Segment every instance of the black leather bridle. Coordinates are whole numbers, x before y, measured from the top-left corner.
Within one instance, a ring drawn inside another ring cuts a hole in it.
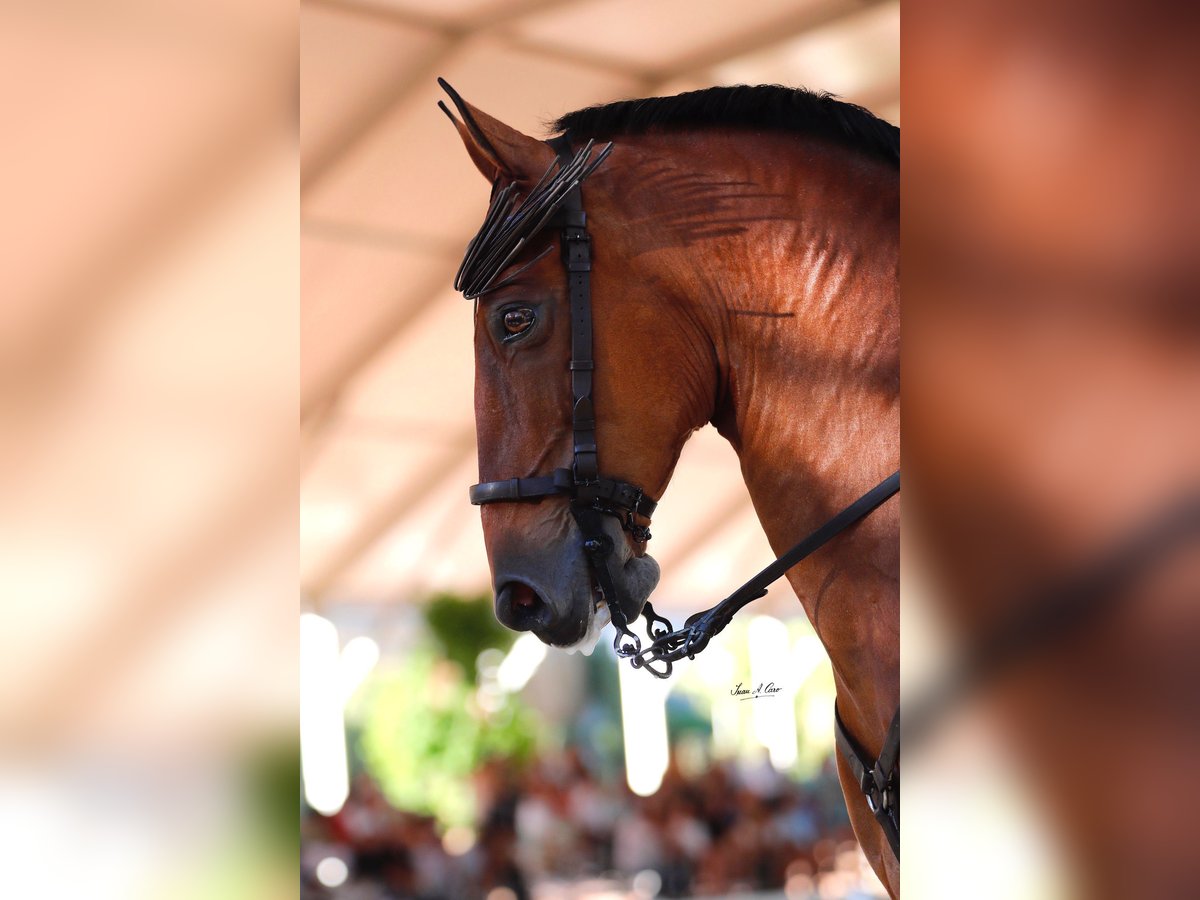
[[[599,149],[596,160],[591,160],[592,141],[579,153],[572,152],[567,135],[548,142],[555,151],[560,172],[574,166],[583,174],[567,188],[556,209],[550,211],[540,227],[560,227],[563,264],[567,274],[571,333],[571,359],[569,365],[572,394],[572,467],[555,469],[551,475],[480,483],[469,488],[472,505],[533,500],[554,496],[568,497],[572,515],[583,537],[583,546],[592,576],[604,598],[617,634],[613,646],[622,657],[642,652],[640,638],[629,629],[629,609],[610,568],[614,559],[614,544],[603,528],[604,516],[615,516],[636,542],[645,543],[651,536],[647,526],[639,523],[639,516],[648,522],[658,502],[636,485],[600,475],[593,394],[594,372],[591,296],[591,241],[579,186],[593,166],[577,166],[580,155],[597,164],[610,152],[611,143]],[[648,603],[644,613],[649,623],[670,632],[670,622],[655,616]],[[621,644],[624,637],[633,643]]]
[[[694,658],[742,607],[766,594],[768,585],[828,541],[869,514],[899,491],[899,472],[894,473],[789,550],[715,607],[690,616],[678,631],[646,601],[642,610],[652,642],[646,649],[629,627],[633,604],[618,590],[613,571],[615,548],[604,528],[605,516],[616,517],[637,543],[651,539],[647,524],[658,502],[635,485],[600,474],[593,392],[594,372],[591,291],[591,245],[580,185],[611,150],[611,142],[595,152],[592,140],[573,153],[568,134],[547,141],[556,154],[559,173],[575,173],[555,195],[533,211],[537,224],[503,260],[511,260],[526,241],[547,227],[560,227],[563,264],[567,274],[571,330],[571,361],[573,456],[571,468],[557,468],[549,475],[480,483],[469,488],[472,505],[540,500],[549,497],[565,497],[581,534],[589,569],[608,607],[615,630],[614,649],[617,655],[663,679],[671,676],[674,660]],[[899,713],[898,709],[879,758],[873,760],[849,734],[835,708],[835,730],[838,745],[898,858],[899,854]],[[475,252],[483,245],[482,239],[522,214],[520,207],[506,217],[492,211],[468,251],[455,285],[462,290]],[[499,273],[493,264],[487,277],[493,280]],[[548,183],[549,170],[534,188]],[[475,296],[493,288],[478,288]]]

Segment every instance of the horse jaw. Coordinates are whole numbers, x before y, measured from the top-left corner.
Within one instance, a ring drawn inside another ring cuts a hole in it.
[[[622,571],[622,583],[626,596],[632,599],[632,606],[639,612],[660,579],[660,566],[652,557],[645,555],[640,557],[632,556],[625,562]],[[606,600],[596,591],[594,604],[589,617],[588,627],[583,637],[576,643],[559,648],[573,654],[577,652],[589,657],[594,650],[604,629],[611,621],[611,614]]]
[[[584,635],[578,642],[561,648],[567,652],[573,654],[577,652],[585,656],[590,656],[599,640],[602,632],[612,619],[606,602],[600,599],[598,606],[594,608],[589,620],[588,628]]]

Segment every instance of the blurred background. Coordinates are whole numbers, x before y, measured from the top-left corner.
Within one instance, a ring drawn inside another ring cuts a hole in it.
[[[854,3],[301,3],[289,3],[32,0],[0,7],[0,254],[0,832],[5,896],[273,897],[339,891],[453,872],[515,892],[599,878],[587,890],[667,894],[679,884],[768,884],[771,892],[853,893],[859,866],[826,791],[827,671],[787,596],[771,596],[663,698],[644,685],[626,693],[612,658],[544,655],[484,626],[481,541],[464,489],[473,478],[467,307],[447,284],[483,206],[484,186],[434,105],[436,74],[524,131],[580,104],[726,82],[776,81],[832,90],[898,122],[896,5]],[[905,493],[903,655],[906,707],[984,644],[1007,613],[1072,594],[1046,587],[1104,562],[1200,484],[1199,181],[1200,135],[1195,13],[1178,4],[907,2],[904,14]],[[1200,795],[1196,528],[1158,539],[1111,604],[1012,665],[992,697],[978,691],[905,744],[904,888],[912,897],[1192,897],[1199,882],[1190,797]],[[727,448],[705,432],[689,447],[675,484],[709,483],[717,502],[692,509],[678,486],[665,495],[657,542],[671,618],[709,604],[766,558]],[[304,677],[322,699],[305,719],[328,754],[313,806],[302,797],[297,733],[299,646],[305,635]],[[721,669],[755,682],[756,641],[779,647],[785,697],[733,705]],[[627,767],[626,696],[647,725],[628,736],[657,746],[644,771]],[[760,732],[758,705],[791,712],[793,726]],[[470,641],[444,640],[447,622],[470,623]],[[380,864],[383,846],[410,848],[390,871]],[[757,823],[752,836],[721,828],[723,819]],[[707,840],[709,869],[686,863]],[[497,872],[496,856],[521,860],[518,871]]]
[[[905,2],[903,31],[905,123],[902,220],[905,516],[903,528],[904,890],[914,897],[1192,897],[1200,880],[1190,810],[1177,798],[1200,795],[1200,713],[1200,604],[1200,195],[1200,106],[1196,8],[1161,3],[1075,2]],[[932,689],[946,698],[918,729],[913,717]]]
[[[616,663],[607,634],[591,658],[555,651],[495,626],[478,511],[466,502],[466,489],[476,478],[471,307],[451,286],[453,273],[486,208],[487,189],[437,105],[441,75],[477,107],[536,137],[562,112],[622,98],[671,94],[718,84],[779,83],[830,91],[899,123],[899,3],[816,0],[753,3],[608,0],[466,0],[462,2],[307,0],[301,3],[301,406],[305,446],[300,510],[305,808],[302,877],[307,896],[547,898],[690,896],[845,897],[883,893],[853,844],[832,765],[832,679],[825,655],[788,588],[776,589],[666,685]],[[709,427],[691,439],[656,515],[653,554],[663,567],[655,607],[674,622],[714,603],[773,558],[750,505],[733,450]],[[748,702],[730,694],[737,684],[776,684],[781,693]]]
[[[299,250],[295,121],[295,9],[287,3],[55,2],[4,3],[0,11],[0,108],[8,123],[0,148],[0,521],[0,892],[9,897],[295,896],[298,668],[296,509]]]
[[[819,642],[803,623],[762,615],[735,625],[700,659],[665,685],[618,663],[610,648],[588,658],[548,649],[529,634],[515,638],[494,623],[489,598],[440,595],[422,602],[416,623],[372,615],[373,628],[347,610],[334,614],[341,627],[309,613],[302,623],[304,812],[302,874],[305,897],[681,897],[882,896],[849,829],[832,757],[832,679]],[[747,692],[764,685],[758,696],[733,696],[740,681]],[[319,679],[337,686],[331,695],[311,686]]]

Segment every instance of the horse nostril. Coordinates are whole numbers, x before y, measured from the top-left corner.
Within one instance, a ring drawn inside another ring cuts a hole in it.
[[[497,619],[508,628],[519,631],[528,631],[536,627],[546,627],[548,623],[548,607],[539,595],[529,586],[521,582],[512,581],[503,584],[496,594],[495,603]]]

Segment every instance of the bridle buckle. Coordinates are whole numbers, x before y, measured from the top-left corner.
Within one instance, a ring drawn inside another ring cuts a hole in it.
[[[600,558],[607,556],[613,549],[613,545],[611,539],[606,535],[600,535],[585,539],[583,543],[583,547],[588,554],[593,557]]]
[[[880,804],[876,801],[881,795],[877,788],[872,787],[870,790],[864,792],[864,796],[869,809],[872,814],[876,814],[880,808]]]

